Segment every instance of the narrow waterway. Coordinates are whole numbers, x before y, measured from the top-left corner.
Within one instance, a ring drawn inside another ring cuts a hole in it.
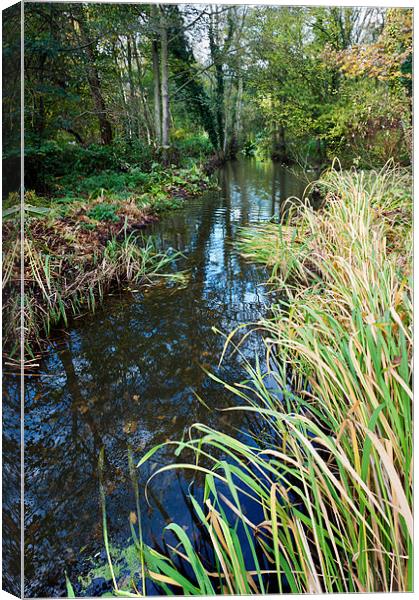
[[[281,205],[289,195],[300,196],[307,182],[303,176],[272,163],[259,163],[250,159],[230,163],[218,172],[219,188],[187,203],[184,209],[167,214],[152,230],[162,248],[180,249],[186,257],[178,262],[178,269],[188,269],[187,282],[182,288],[162,284],[144,291],[126,292],[109,297],[95,315],[76,320],[62,337],[53,344],[40,372],[27,380],[25,404],[25,523],[25,567],[26,597],[66,595],[64,575],[66,570],[78,593],[91,596],[100,595],[109,590],[102,533],[97,467],[100,448],[105,448],[105,482],[110,540],[113,547],[124,552],[119,573],[129,575],[131,554],[129,516],[135,505],[127,458],[128,445],[132,447],[136,460],[152,447],[169,439],[181,439],[193,422],[202,422],[218,428],[246,428],[250,425],[236,413],[232,422],[216,410],[208,410],[196,399],[199,394],[210,408],[221,408],[230,402],[224,390],[209,379],[202,368],[212,370],[233,382],[243,379],[243,361],[263,352],[261,340],[255,335],[249,337],[242,349],[243,355],[228,356],[221,370],[216,367],[225,340],[212,329],[228,333],[239,324],[256,321],[268,312],[269,300],[265,286],[266,271],[242,260],[233,243],[241,226],[268,220],[279,213]],[[187,481],[183,473],[168,471],[153,480],[150,489],[150,507],[143,503],[143,528],[146,541],[160,546],[162,527],[173,519],[192,532],[193,520],[184,497]],[[165,450],[139,472],[140,493],[152,470],[173,460],[173,455]],[[13,382],[8,393],[13,395]]]

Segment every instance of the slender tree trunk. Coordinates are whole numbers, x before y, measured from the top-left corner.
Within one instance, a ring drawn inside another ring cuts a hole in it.
[[[224,82],[223,67],[221,63],[216,66],[216,104],[217,102],[216,110],[216,115],[217,121],[219,142],[221,147],[223,138],[224,124],[224,95],[225,89]]]
[[[217,131],[219,156],[221,159],[225,158],[224,154],[225,124],[225,91],[224,62],[230,47],[235,29],[235,23],[231,12],[228,13],[227,20],[228,25],[227,34],[222,47],[220,44],[220,14],[217,7],[214,14],[210,15],[208,34],[211,57],[215,68],[215,94],[216,110],[215,108]]]
[[[127,42],[127,68],[129,85],[130,93],[130,99],[133,105],[135,104],[135,97],[136,99],[134,80],[133,82],[132,59],[132,54],[131,41],[129,36]]]
[[[44,136],[45,126],[45,114],[44,95],[42,92],[39,96],[39,102],[34,112],[34,128],[36,132],[37,136],[37,144],[40,148]],[[42,53],[40,58],[39,71],[39,76],[40,87],[42,87],[44,82],[44,69],[46,58],[47,57],[46,53]],[[35,107],[36,105],[36,99],[35,101]]]
[[[122,124],[124,131],[124,135],[128,139],[130,139],[130,135],[131,129],[129,108],[127,102],[124,86],[123,78],[118,60],[117,54],[116,43],[113,46],[113,53],[115,68],[119,84],[121,98],[121,102],[124,110],[124,116],[122,120]]]
[[[209,41],[211,56],[215,69],[215,116],[217,135],[217,150],[221,152],[223,145],[224,123],[224,78],[222,61],[220,55],[220,50],[216,36],[216,29],[218,26],[218,17],[215,25],[213,14],[210,17],[210,23],[208,32],[209,36]]]
[[[233,110],[232,127],[230,145],[230,158],[236,158],[239,147],[239,139],[241,128],[242,95],[243,93],[243,80],[240,74],[237,86],[237,91],[234,105]]]
[[[140,100],[143,110],[144,118],[144,122],[147,138],[148,145],[151,145],[151,135],[150,131],[152,130],[152,120],[146,98],[141,78],[141,67],[137,47],[134,36],[132,36],[132,42],[134,57],[137,69],[137,78],[140,94]],[[138,127],[140,131],[140,127],[138,123]]]
[[[285,132],[285,128],[282,123],[276,127],[273,133],[273,142],[272,159],[278,161],[282,163],[286,163],[288,159],[286,149]]]
[[[274,134],[272,155],[272,159],[280,162],[284,164],[288,163],[288,159],[286,143],[285,132],[285,126],[283,122],[279,122],[281,123],[277,123],[274,129]],[[281,104],[285,103],[285,98],[281,98]]]
[[[230,82],[226,96],[225,101],[226,108],[224,120],[224,125],[223,148],[223,153],[226,158],[228,149],[229,151],[231,147],[231,137],[229,141],[229,133],[232,133],[234,128],[234,122],[235,118],[234,111],[229,110],[231,107],[230,101],[232,96],[233,82]],[[228,117],[230,113],[230,118]]]
[[[113,136],[111,124],[107,117],[107,113],[105,101],[102,92],[101,84],[98,71],[96,66],[92,40],[90,39],[86,19],[86,15],[81,4],[79,5],[80,15],[79,25],[82,41],[85,48],[86,62],[86,74],[95,108],[95,111],[98,119],[102,143],[105,145],[111,144]]]
[[[240,74],[238,84],[237,98],[236,107],[236,113],[235,130],[237,138],[239,138],[241,130],[242,103],[243,93],[243,79]]]
[[[158,42],[154,39],[152,42],[152,57],[153,69],[154,103],[154,122],[155,134],[157,145],[161,145],[161,107],[160,84],[160,70],[159,61]]]
[[[159,50],[158,33],[157,33],[159,26],[158,13],[158,9],[157,5],[152,5],[152,25],[154,30],[152,44],[152,56],[153,78],[154,114],[154,127],[155,131],[156,145],[160,146],[162,142],[161,137],[161,106],[160,83],[160,71]]]
[[[283,124],[281,124],[279,128],[278,134],[279,142],[279,153],[281,162],[287,162],[286,142],[285,139],[285,128]]]
[[[102,95],[100,82],[96,67],[90,65],[87,67],[88,73],[88,79],[91,92],[95,107],[100,129],[102,143],[105,145],[111,144],[113,138],[111,125],[107,117],[107,112],[105,102]]]
[[[129,36],[127,39],[127,68],[129,87],[129,98],[128,109],[129,113],[130,133],[130,140],[134,137],[133,133],[138,131],[138,120],[139,106],[137,100],[134,82],[133,78],[132,61],[132,50],[130,38]]]
[[[168,158],[168,152],[170,145],[169,136],[170,138],[170,120],[169,97],[168,66],[168,37],[167,26],[163,7],[161,7],[161,13],[161,84],[162,114],[162,132],[161,137],[163,152],[163,162],[166,163]]]

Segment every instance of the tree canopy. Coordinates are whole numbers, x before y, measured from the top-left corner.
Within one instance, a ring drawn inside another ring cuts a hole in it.
[[[177,162],[181,154],[215,154],[220,160],[236,155],[238,151],[263,153],[284,162],[316,163],[318,167],[336,156],[350,164],[360,162],[372,167],[393,157],[401,162],[409,162],[411,139],[412,11],[407,9],[260,6],[28,3],[25,7],[25,46],[26,140],[29,159],[56,153],[75,147],[74,154],[96,147],[107,165],[109,154],[127,157],[125,161],[146,164],[153,160]],[[113,149],[106,155],[99,147]]]

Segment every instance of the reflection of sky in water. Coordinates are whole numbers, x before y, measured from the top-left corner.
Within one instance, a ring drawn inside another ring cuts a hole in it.
[[[232,244],[239,228],[247,223],[266,220],[277,214],[285,196],[301,193],[305,185],[281,167],[258,164],[249,160],[230,164],[220,171],[220,191],[207,193],[204,198],[191,200],[184,209],[169,214],[152,229],[161,247],[181,249],[186,257],[178,266],[190,270],[190,282],[184,289],[168,289],[160,285],[146,291],[110,296],[95,315],[76,320],[66,335],[56,342],[44,364],[41,376],[28,381],[26,403],[26,595],[65,595],[63,580],[64,569],[76,582],[78,573],[87,573],[92,555],[100,563],[104,561],[100,510],[98,500],[97,461],[99,450],[104,445],[106,455],[105,476],[111,541],[121,547],[129,542],[128,514],[135,509],[127,467],[127,445],[131,445],[137,459],[150,448],[169,439],[180,439],[193,422],[203,422],[215,427],[247,427],[245,417],[235,413],[232,419],[216,411],[209,412],[196,400],[195,392],[212,408],[226,406],[229,401],[225,391],[206,376],[202,366],[234,381],[243,379],[242,361],[264,351],[257,335],[250,336],[242,348],[243,355],[228,356],[220,370],[217,366],[225,338],[212,332],[213,326],[226,334],[241,323],[255,321],[266,313],[265,272],[242,259]],[[150,487],[151,509],[144,504],[143,524],[146,540],[161,544],[161,527],[172,519],[192,529],[191,518],[180,489],[185,489],[185,476],[169,471],[154,479]],[[139,472],[141,489],[154,468],[174,459],[169,450],[165,450]]]

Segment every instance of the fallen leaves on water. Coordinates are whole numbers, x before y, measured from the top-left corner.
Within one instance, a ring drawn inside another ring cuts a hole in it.
[[[128,433],[133,433],[137,430],[138,426],[138,422],[134,420],[130,420],[124,423],[123,429],[124,433],[130,434]]]

